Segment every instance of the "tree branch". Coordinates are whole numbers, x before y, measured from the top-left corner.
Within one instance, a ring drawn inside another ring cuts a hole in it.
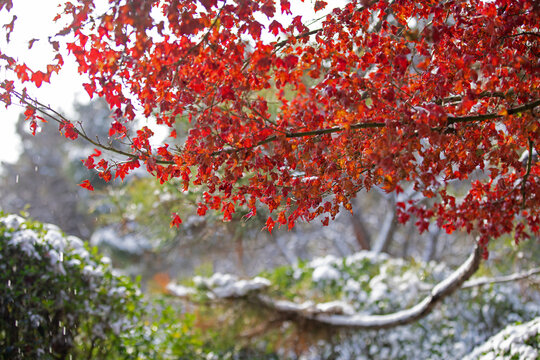
[[[348,129],[355,130],[373,128],[384,128],[387,124],[374,122],[372,123],[359,123],[353,124],[348,127],[338,127],[338,126],[329,128],[297,132],[287,132],[280,136],[274,135],[260,141],[253,146],[242,148],[230,148],[212,153],[213,156],[223,153],[230,153],[245,150],[249,150],[277,140],[280,138],[284,138],[288,139],[304,137],[325,135],[344,131]],[[505,116],[497,113],[489,113],[489,114],[462,116],[447,116],[447,122],[446,127],[456,123],[464,123],[480,121],[503,117]],[[507,109],[508,115],[516,114],[530,110],[540,105],[540,99],[514,108]],[[444,128],[432,128],[433,131],[440,131]]]
[[[529,139],[529,147],[528,151],[527,168],[525,175],[524,174],[523,180],[521,185],[522,203],[522,207],[524,207],[526,199],[526,191],[525,187],[531,170],[533,157],[534,157],[533,150],[534,141],[530,138]]]
[[[371,241],[370,234],[365,224],[364,220],[362,216],[361,208],[358,205],[350,216],[356,240],[361,250],[371,250]]]
[[[322,28],[318,28],[318,29],[311,30],[303,33],[295,37],[295,39],[298,39],[305,38],[318,33],[319,32],[323,30]],[[290,39],[289,38],[275,44],[274,47],[277,50],[286,45],[289,43]]]
[[[430,313],[437,304],[453,293],[468,279],[477,271],[481,262],[482,252],[482,248],[476,245],[474,250],[465,262],[447,278],[432,288],[431,293],[419,303],[411,308],[390,314],[382,315],[366,315],[360,314],[348,315],[306,314],[293,307],[292,303],[288,304],[277,302],[263,302],[268,306],[273,307],[277,311],[288,313],[293,316],[299,317],[311,321],[331,326],[348,328],[363,329],[384,329],[408,324],[418,320]]]
[[[375,330],[395,327],[408,324],[418,320],[430,313],[435,306],[458,289],[478,270],[482,257],[483,248],[476,244],[474,250],[463,264],[444,280],[433,287],[428,295],[416,305],[408,309],[385,315],[367,315],[356,313],[351,309],[332,303],[320,304],[316,305],[310,302],[300,304],[288,301],[274,299],[258,292],[267,288],[270,284],[268,280],[257,278],[250,280],[242,280],[242,286],[238,286],[240,290],[236,291],[234,286],[229,286],[226,291],[219,289],[223,299],[241,299],[257,307],[265,309],[278,315],[282,321],[291,321],[303,323],[309,323],[338,328]],[[179,296],[190,296],[184,290]],[[219,294],[216,290],[213,294]],[[249,288],[253,290],[244,291]]]
[[[476,98],[499,98],[504,99],[514,94],[513,90],[508,92],[509,93],[497,92],[483,92],[477,95]],[[449,97],[437,100],[434,101],[435,104],[442,105],[463,100],[463,96],[451,96]]]
[[[233,153],[239,151],[246,151],[277,140],[281,138],[289,139],[305,137],[325,135],[341,132],[348,130],[356,130],[374,128],[384,128],[387,124],[376,122],[365,122],[363,123],[358,123],[345,127],[339,127],[339,126],[323,129],[295,132],[289,132],[279,135],[272,135],[265,139],[249,147],[239,148],[228,148],[214,152],[210,155],[215,156],[224,153]],[[27,100],[27,96],[24,96],[16,91],[12,90],[12,93],[20,100],[21,104],[31,106],[41,113],[60,123],[67,122],[72,123],[62,115],[48,106],[34,99]],[[458,117],[452,116],[447,117],[447,126],[457,123],[464,123],[480,121],[503,117],[504,116],[497,113],[489,113],[489,114],[465,116]],[[74,128],[79,136],[99,148],[131,158],[136,158],[140,159],[141,156],[123,151],[114,147],[105,145],[97,141],[91,139],[78,129]],[[510,115],[533,109],[540,105],[540,99],[514,108],[507,109],[507,114]],[[174,164],[174,161],[156,159],[156,164],[167,165]],[[432,128],[433,131],[441,131],[443,128]],[[50,115],[47,111],[51,112],[58,117]]]
[[[502,38],[508,38],[522,36],[533,36],[540,37],[540,33],[539,32],[535,32],[525,31],[526,32],[522,32],[510,35],[505,36]]]
[[[43,115],[53,120],[59,124],[68,123],[74,124],[60,113],[49,106],[40,102],[36,99],[32,99],[16,91],[11,91],[19,100],[22,105],[30,106]],[[95,146],[103,150],[115,153],[133,159],[140,159],[140,155],[133,154],[102,143],[98,140],[94,140],[86,135],[85,131],[73,127],[73,129],[77,134],[80,137]],[[158,160],[155,163],[162,164],[173,164],[173,161]]]
[[[316,29],[307,31],[293,38],[298,39],[305,38],[318,33],[322,31],[324,29],[322,28],[318,28]],[[288,44],[290,42],[290,38],[281,41],[274,44],[275,51],[276,51]],[[360,12],[365,10],[373,5],[377,2],[377,0],[373,0],[363,6],[359,7],[354,11],[356,12]]]
[[[497,113],[491,113],[487,114],[479,115],[463,116],[459,117],[449,116],[447,118],[447,126],[455,123],[462,123],[480,121],[492,119],[497,118],[503,117],[505,116]],[[528,103],[518,107],[507,109],[508,115],[512,115],[530,110],[540,105],[540,99],[535,101]]]
[[[463,284],[462,289],[467,289],[481,286],[485,285],[503,283],[526,279],[535,275],[540,274],[540,268],[534,268],[529,271],[491,278],[480,278],[467,281]]]
[[[397,209],[395,205],[395,196],[390,199],[392,203],[389,210],[387,212],[383,221],[375,243],[372,250],[376,253],[388,252],[389,247],[393,240],[396,229],[398,224],[397,219]]]

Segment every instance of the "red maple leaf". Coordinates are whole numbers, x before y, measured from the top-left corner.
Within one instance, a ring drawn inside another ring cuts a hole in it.
[[[285,30],[281,24],[281,23],[275,20],[269,25],[269,29],[272,34],[276,36],[281,32],[284,32]]]
[[[94,189],[89,180],[84,180],[83,182],[78,185],[90,191],[94,191]]]

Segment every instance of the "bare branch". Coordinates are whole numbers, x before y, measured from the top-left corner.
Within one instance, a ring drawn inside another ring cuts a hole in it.
[[[437,249],[437,243],[441,232],[441,228],[435,224],[432,224],[428,230],[428,238],[426,247],[424,251],[423,259],[426,263],[434,259]]]
[[[397,219],[397,211],[395,207],[395,197],[392,197],[390,208],[387,212],[383,221],[376,241],[372,249],[375,253],[388,252],[391,243],[392,243],[396,229],[398,224]]]
[[[351,220],[355,237],[360,249],[365,250],[371,250],[371,241],[370,234],[365,224],[364,220],[362,216],[361,208],[357,206],[354,211],[350,216],[350,220]]]

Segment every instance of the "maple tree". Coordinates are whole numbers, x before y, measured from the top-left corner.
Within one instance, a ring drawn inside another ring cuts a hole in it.
[[[488,240],[511,232],[517,241],[539,233],[540,166],[533,158],[539,143],[538,3],[534,1],[382,1],[354,0],[329,12],[313,25],[300,15],[292,14],[290,1],[152,0],[108,0],[108,11],[99,14],[93,0],[66,1],[55,21],[67,21],[67,27],[48,39],[57,57],[41,71],[1,52],[2,67],[16,78],[3,81],[1,99],[7,106],[16,100],[26,106],[26,117],[33,131],[47,114],[59,123],[60,131],[69,139],[85,138],[99,148],[83,162],[105,180],[123,177],[141,165],[162,182],[181,178],[184,190],[197,185],[203,189],[197,212],[202,216],[210,209],[222,212],[226,222],[239,207],[247,207],[251,218],[262,205],[272,213],[265,225],[271,231],[276,225],[293,227],[296,220],[321,218],[324,225],[341,210],[351,210],[351,200],[361,190],[378,186],[388,192],[399,192],[409,183],[426,198],[396,203],[400,222],[405,222],[413,214],[421,232],[433,221],[446,230],[476,231],[485,257]],[[62,69],[64,56],[73,56],[89,81],[82,85],[91,97],[103,97],[114,111],[109,136],[129,144],[128,150],[86,136],[85,125],[71,120],[30,96],[25,87],[27,82],[39,87]],[[152,145],[153,130],[134,122],[137,112],[156,119],[159,125],[169,128],[169,135],[160,145]],[[13,0],[0,0],[0,10],[11,11]],[[182,119],[189,119],[188,131],[179,134],[178,125]],[[316,13],[330,7],[325,1],[313,2]],[[8,41],[17,17],[4,27]],[[106,158],[107,151],[122,155],[122,162]],[[182,220],[174,213],[171,225],[180,225]],[[531,154],[526,162],[519,159],[524,150]],[[458,181],[465,184],[465,189],[454,186]],[[88,180],[80,185],[92,189]]]

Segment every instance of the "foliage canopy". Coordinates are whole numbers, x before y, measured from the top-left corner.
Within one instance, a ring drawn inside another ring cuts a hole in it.
[[[414,215],[421,232],[434,220],[449,233],[457,229],[477,232],[484,247],[490,238],[513,232],[517,241],[539,232],[540,167],[532,154],[537,153],[540,130],[537,108],[540,103],[538,75],[538,2],[528,0],[464,1],[397,1],[351,0],[344,7],[331,10],[325,1],[313,1],[315,11],[328,13],[313,24],[291,11],[290,1],[213,0],[109,1],[107,10],[101,13],[93,0],[66,1],[55,20],[67,22],[66,28],[48,39],[57,56],[52,64],[44,64],[44,69],[31,69],[24,63],[2,52],[1,63],[14,79],[3,81],[1,98],[8,106],[14,99],[26,105],[26,117],[34,130],[45,114],[52,116],[67,139],[85,138],[99,148],[85,160],[86,167],[98,170],[102,179],[122,178],[141,165],[161,181],[182,180],[182,190],[201,185],[204,191],[196,211],[203,216],[209,208],[221,212],[227,222],[240,206],[249,208],[248,218],[264,206],[272,213],[265,223],[270,232],[275,224],[293,226],[298,219],[312,220],[320,216],[324,225],[342,209],[351,209],[350,201],[359,190],[378,186],[388,192],[400,192],[408,185],[425,196],[396,204],[401,222]],[[83,124],[69,120],[26,93],[25,82],[40,86],[61,70],[64,56],[73,56],[88,80],[83,86],[91,97],[104,97],[115,113],[109,132],[110,138],[124,141],[128,146],[121,149],[87,136]],[[152,130],[133,121],[138,112],[168,128],[168,137],[155,146]],[[100,153],[105,150],[121,154],[123,161],[114,161]],[[12,0],[1,0],[0,9],[11,11]],[[15,20],[3,27],[9,39]],[[179,225],[182,220],[174,213],[171,225]],[[519,157],[526,150],[531,156],[525,161]],[[81,185],[93,189],[88,180]]]

